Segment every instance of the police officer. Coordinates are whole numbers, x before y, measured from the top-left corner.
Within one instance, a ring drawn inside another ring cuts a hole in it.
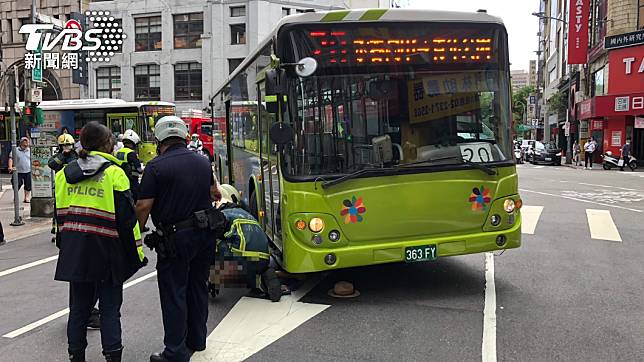
[[[60,249],[55,276],[56,280],[71,282],[70,311],[67,328],[68,350],[71,361],[85,361],[85,349],[87,345],[86,328],[94,302],[94,296],[97,292],[101,310],[101,338],[104,355],[107,361],[121,361],[122,349],[120,317],[123,283],[142,266],[134,241],[133,230],[136,220],[128,180],[123,170],[109,161],[113,147],[112,135],[106,127],[96,122],[90,122],[81,130],[80,141],[83,147],[78,160],[73,161],[56,174],[56,202],[59,245]]]
[[[48,160],[48,166],[55,172],[62,170],[66,165],[78,159],[78,155],[74,148],[75,141],[65,126],[63,130],[61,134],[58,138],[58,152]],[[100,329],[100,316],[98,308],[93,308],[87,325],[88,329]],[[51,233],[55,235],[58,230],[56,223],[56,212],[54,209],[54,218],[52,222],[52,228]],[[98,298],[97,293],[94,297],[94,301],[96,302]],[[73,294],[70,287],[70,301]],[[56,236],[54,236],[51,241],[56,242]]]
[[[193,351],[204,351],[207,335],[208,297],[207,282],[209,274],[209,264],[215,252],[215,239],[209,230],[196,227],[193,221],[195,212],[213,209],[212,202],[218,200],[221,196],[218,191],[211,167],[207,159],[196,154],[186,148],[185,141],[188,132],[184,121],[175,116],[164,116],[155,125],[154,134],[158,143],[158,156],[148,163],[141,181],[139,197],[136,208],[139,224],[144,225],[151,213],[153,223],[157,230],[165,230],[168,243],[172,244],[173,255],[163,255],[159,252],[156,266],[164,330],[164,340],[165,348],[162,352],[151,354],[150,362],[167,361],[189,361]]]
[[[131,192],[135,202],[138,200],[139,182],[139,178],[143,172],[141,164],[136,152],[137,146],[140,142],[140,138],[136,132],[128,128],[123,134],[122,141],[124,146],[115,153],[118,160],[126,163],[127,165],[126,173],[130,181]]]

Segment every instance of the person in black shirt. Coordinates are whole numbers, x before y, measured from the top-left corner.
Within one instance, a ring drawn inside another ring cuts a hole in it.
[[[213,208],[212,202],[221,198],[210,164],[207,159],[187,149],[185,143],[187,128],[183,120],[175,116],[165,116],[156,123],[154,131],[158,144],[158,156],[147,164],[141,181],[136,209],[140,225],[145,225],[150,214],[156,230],[176,230],[169,233],[168,237],[174,245],[175,256],[159,256],[157,261],[158,283],[164,328],[164,340],[165,348],[163,352],[151,354],[150,361],[189,361],[193,351],[204,351],[207,336],[208,296],[207,284],[210,262],[215,252],[215,237],[206,229],[199,229],[193,226],[179,227],[186,224],[193,225],[190,221],[196,212]]]
[[[620,171],[624,171],[624,166],[629,166],[631,150],[631,139],[627,137],[626,142],[622,147],[621,150],[623,162],[623,164],[620,168]]]

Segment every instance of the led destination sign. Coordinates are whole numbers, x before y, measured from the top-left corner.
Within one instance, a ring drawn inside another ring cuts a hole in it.
[[[455,63],[478,64],[492,63],[497,61],[497,53],[498,41],[490,29],[457,29],[449,28],[445,31],[428,31],[426,26],[400,26],[391,24],[368,28],[362,26],[343,29],[309,29],[295,30],[296,43],[301,57],[309,56],[315,58],[322,66],[348,66],[398,64],[451,64]]]

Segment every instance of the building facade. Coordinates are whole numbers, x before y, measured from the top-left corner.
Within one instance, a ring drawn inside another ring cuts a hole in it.
[[[390,1],[372,0],[338,1],[334,0],[320,1],[255,0],[251,1],[227,0],[205,2],[193,0],[153,0],[142,2],[133,2],[126,0],[90,3],[90,10],[107,11],[117,19],[121,19],[124,34],[128,36],[124,42],[120,53],[113,56],[109,62],[90,64],[90,96],[120,98],[130,101],[145,100],[162,100],[176,103],[178,113],[192,109],[207,109],[215,90],[252,50],[270,33],[281,18],[299,12],[332,10],[347,7],[388,7],[392,5]]]
[[[594,137],[601,146],[603,152],[610,151],[619,156],[621,147],[629,137],[633,145],[633,154],[639,159],[644,159],[644,0],[596,0],[591,16],[591,24],[596,24],[591,31],[591,47],[588,53],[589,60],[585,93],[586,97],[576,103],[576,117],[580,120],[583,131],[581,137]]]
[[[575,139],[582,143],[592,136],[598,143],[597,162],[602,152],[610,151],[618,155],[627,138],[632,139],[635,157],[644,158],[644,62],[644,0],[581,0],[583,4],[589,6],[587,61],[584,65],[568,65],[568,22],[570,6],[577,6],[577,0],[541,0],[541,17],[538,82],[542,90],[541,115],[546,125],[543,139],[555,141],[564,151]]]
[[[530,85],[529,79],[530,80],[528,71],[522,70],[511,70],[511,83],[513,91],[516,91],[529,85]]]
[[[26,36],[19,33],[21,25],[32,24],[31,1],[25,0],[0,0],[0,42],[1,70],[3,75],[14,64],[18,64],[18,74],[25,75],[24,66],[21,61],[24,61]],[[88,96],[88,87],[73,82],[72,71],[68,69],[44,69],[43,74],[43,100],[77,99]],[[74,13],[82,13],[88,5],[88,1],[70,0],[49,0],[45,1],[38,1],[36,11],[41,14],[59,20],[63,23],[71,19]],[[3,78],[3,82],[0,86],[0,96],[5,103],[7,99],[6,93],[7,84],[5,84],[6,78]],[[19,77],[20,86],[19,99],[24,101],[24,77]]]

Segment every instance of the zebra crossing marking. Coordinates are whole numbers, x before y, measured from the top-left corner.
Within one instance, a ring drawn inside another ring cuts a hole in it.
[[[528,206],[524,205],[521,209],[522,225],[521,224],[523,234],[534,234],[537,225],[541,214],[543,210],[543,206]]]
[[[590,230],[590,234],[592,239],[606,240],[611,241],[622,242],[622,239],[612,218],[609,210],[586,209],[587,219]]]

